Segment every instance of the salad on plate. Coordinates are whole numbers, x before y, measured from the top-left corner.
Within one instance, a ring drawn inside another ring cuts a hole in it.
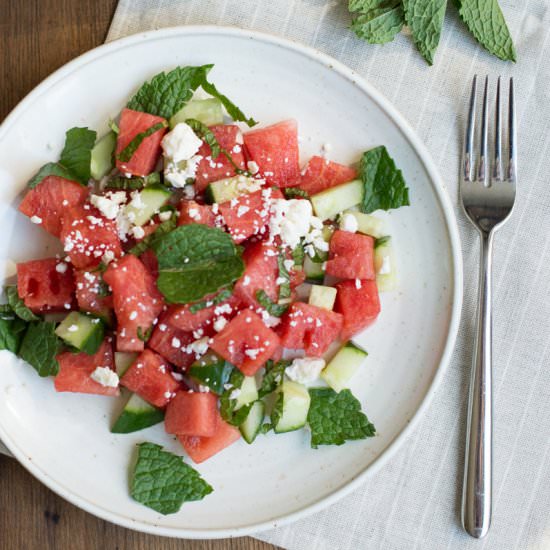
[[[380,311],[379,292],[394,290],[396,281],[395,257],[384,219],[372,213],[409,205],[408,190],[402,174],[383,145],[361,152],[356,165],[347,166],[326,158],[327,147],[300,166],[298,123],[292,119],[249,130],[257,124],[207,79],[211,64],[162,72],[140,87],[101,139],[90,128],[70,128],[59,161],[47,163],[30,180],[18,210],[60,241],[59,255],[17,263],[17,281],[5,289],[7,303],[0,307],[0,348],[16,353],[43,377],[52,377],[57,392],[76,392],[117,398],[124,393],[125,405],[111,427],[111,433],[128,434],[162,423],[167,434],[178,439],[186,456],[198,465],[242,438],[247,443],[307,427],[313,448],[374,436],[376,431],[349,388],[355,373],[363,368],[367,352],[351,340],[375,321]],[[155,443],[140,443],[129,489],[133,498],[163,514],[178,512],[182,502],[201,499],[213,490],[193,467]]]

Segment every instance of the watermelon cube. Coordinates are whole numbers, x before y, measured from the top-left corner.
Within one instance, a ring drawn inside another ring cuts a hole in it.
[[[216,431],[218,411],[217,406],[218,400],[216,394],[188,391],[179,391],[167,406],[165,418],[165,431],[170,434],[209,437],[214,435]]]
[[[119,387],[105,386],[94,380],[91,376],[97,367],[107,367],[114,371],[114,364],[112,348],[110,338],[106,338],[94,355],[83,353],[64,352],[56,356],[59,366],[59,371],[54,380],[54,385],[57,392],[72,392],[113,396],[118,396],[120,393]]]
[[[342,328],[343,318],[341,314],[308,304],[297,302],[292,304],[282,318],[281,323],[277,328],[282,344],[285,348],[296,349],[304,349],[308,356],[318,357],[323,355],[329,347],[339,336]]]
[[[313,156],[309,161],[301,175],[299,186],[311,196],[331,187],[353,180],[357,178],[357,173],[355,169],[326,159],[319,156]]]
[[[347,231],[337,230],[332,236],[330,243],[329,254],[329,258],[326,265],[326,273],[333,276],[344,279],[375,279],[374,260],[374,239],[369,236],[356,233],[352,233]]]
[[[347,340],[373,323],[380,312],[380,301],[377,286],[375,280],[348,281],[341,282],[336,285],[337,291],[335,306],[335,310],[339,312],[343,315],[342,340]]]
[[[65,311],[73,309],[75,286],[73,278],[73,271],[70,265],[55,258],[42,259],[17,264],[17,284],[19,296],[24,302],[26,306],[36,313],[51,311]]]
[[[29,190],[19,206],[19,211],[30,218],[54,236],[59,237],[61,232],[63,212],[68,208],[83,205],[88,195],[88,190],[85,186],[58,176],[47,176],[35,187]]]
[[[258,165],[260,175],[265,178],[266,182],[270,185],[282,188],[299,185],[300,181],[298,135],[296,120],[288,120],[266,127],[250,131],[244,134],[244,141],[249,158]]]
[[[101,274],[97,271],[76,270],[74,274],[76,289],[76,296],[78,307],[81,311],[89,312],[97,315],[107,320],[111,319],[111,313],[113,306],[112,295],[102,295],[102,279]]]
[[[210,347],[221,356],[241,370],[246,376],[252,376],[273,356],[280,344],[278,335],[265,325],[259,315],[249,310],[243,310],[226,325],[213,339]]]
[[[166,406],[180,388],[180,383],[174,379],[168,364],[161,356],[150,350],[146,349],[140,354],[121,378],[121,384],[153,405],[160,408]]]
[[[153,172],[159,158],[161,151],[161,142],[166,130],[165,126],[158,130],[143,140],[134,152],[129,161],[122,161],[118,159],[118,155],[124,150],[137,135],[147,130],[156,124],[167,122],[164,118],[146,113],[125,108],[121,113],[119,125],[120,131],[117,138],[116,152],[117,158],[116,163],[116,167],[120,172],[138,176],[144,176]]]
[[[183,199],[180,204],[178,223],[178,226],[191,224],[195,223],[202,224],[212,227],[216,225],[215,221],[216,217],[212,210],[211,206],[207,205],[203,205],[193,200],[189,200]]]

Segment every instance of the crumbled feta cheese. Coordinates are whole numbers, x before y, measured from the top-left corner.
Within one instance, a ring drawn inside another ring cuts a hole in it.
[[[223,317],[219,317],[217,318],[216,318],[213,324],[213,327],[216,332],[220,332],[226,326],[228,321]]]
[[[245,275],[243,279],[243,286],[248,286],[250,284],[251,280],[250,276],[246,275]]]
[[[90,195],[90,201],[106,218],[111,220],[115,219],[122,209],[121,205],[126,202],[126,193],[122,190],[117,192],[110,192],[103,195]]]
[[[34,215],[30,218],[30,221],[34,224],[41,224],[43,219],[38,216]]]
[[[187,191],[187,187],[193,187],[187,185],[188,180],[195,178],[198,166],[203,157],[200,155],[194,155],[189,159],[177,162],[170,160],[166,163],[164,174],[166,179],[176,188],[183,188]]]
[[[378,272],[378,274],[383,275],[391,273],[391,261],[390,256],[384,254],[382,264]]]
[[[239,397],[241,393],[241,389],[237,388],[236,388],[230,393],[229,398],[233,400],[238,398]]]
[[[177,163],[183,160],[187,160],[194,156],[198,151],[202,144],[202,140],[198,138],[191,127],[187,124],[182,122],[177,124],[173,129],[164,136],[161,143],[165,156],[170,158],[173,162]]]
[[[356,289],[360,289],[362,288],[362,284],[360,279],[358,278],[356,278],[355,281],[355,285]]]
[[[115,257],[114,252],[110,250],[106,250],[102,257],[102,261],[106,264],[108,265]]]
[[[318,358],[310,358],[307,357],[303,358],[297,358],[293,360],[290,366],[285,369],[285,374],[292,380],[299,383],[308,383],[316,380],[325,366],[325,360]]]
[[[247,164],[247,170],[253,175],[257,174],[259,172],[259,168],[258,164],[254,161],[248,161]]]
[[[178,338],[174,337],[173,337],[171,342],[171,346],[174,348],[180,348],[181,344],[181,342]]]
[[[287,259],[283,261],[283,264],[286,270],[289,271],[293,269],[294,267],[294,261],[291,259]]]
[[[244,351],[244,354],[252,359],[256,359],[260,352],[260,350],[258,349],[248,349]]]
[[[167,221],[171,218],[172,214],[173,213],[169,210],[162,212],[160,212],[158,216],[160,221],[163,222]]]
[[[132,233],[135,239],[141,239],[145,236],[145,232],[143,228],[139,226],[136,226],[132,228]]]
[[[130,321],[131,320],[135,320],[136,319],[138,314],[137,311],[132,311],[129,316]]]
[[[204,354],[208,350],[209,344],[208,345],[209,337],[205,337],[195,341],[188,345],[186,349],[187,353],[194,353],[199,356]]]
[[[117,387],[119,384],[119,378],[116,372],[112,370],[108,367],[98,367],[91,373],[91,378],[103,386],[108,387]]]
[[[68,267],[66,263],[62,262],[61,262],[57,264],[55,268],[57,272],[62,274],[66,272]]]
[[[340,224],[340,229],[344,231],[352,232],[353,233],[357,232],[358,228],[358,223],[356,218],[353,214],[349,213],[345,213],[342,217]]]

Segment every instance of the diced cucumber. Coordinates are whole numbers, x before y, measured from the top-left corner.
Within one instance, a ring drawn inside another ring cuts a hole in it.
[[[348,210],[342,214],[345,215],[352,215],[355,219],[357,223],[357,231],[360,233],[372,236],[376,238],[379,238],[386,234],[384,220],[373,215],[369,214],[365,214],[361,212]],[[340,225],[342,223],[340,219]]]
[[[296,430],[301,428],[306,424],[310,403],[310,396],[306,387],[298,383],[285,379],[279,388],[279,394],[274,408],[271,417],[273,428],[276,433],[282,433]]]
[[[114,357],[115,369],[120,379],[128,369],[137,358],[139,354],[135,352],[115,352]]]
[[[117,138],[116,134],[112,131],[111,131],[97,141],[91,152],[91,162],[90,166],[92,179],[99,180],[109,173],[113,169],[114,165],[113,153],[115,149]]]
[[[100,319],[77,312],[71,312],[59,325],[55,330],[56,334],[70,346],[78,350],[91,355],[96,353],[104,338],[104,325]]]
[[[311,289],[309,297],[309,304],[325,309],[329,310],[333,309],[336,297],[337,292],[336,288],[320,285],[314,285]]]
[[[216,394],[221,395],[224,390],[224,384],[227,383],[233,369],[232,365],[214,353],[209,352],[190,366],[188,373],[192,378],[200,384],[208,387]]]
[[[234,409],[235,411],[246,405],[250,404],[258,399],[258,392],[256,380],[254,376],[249,376],[251,377],[246,377],[245,376],[240,388],[240,392],[237,396]]]
[[[212,203],[223,203],[228,201],[241,195],[251,193],[260,189],[260,186],[257,179],[242,175],[238,175],[230,178],[225,178],[209,184],[205,191],[205,196],[206,200]]]
[[[259,400],[253,403],[246,419],[240,426],[239,429],[245,441],[250,444],[255,440],[262,426],[265,414],[265,405],[263,401]]]
[[[336,186],[325,190],[312,196],[311,200],[315,214],[322,219],[333,219],[341,212],[358,204],[362,201],[364,192],[363,189],[363,183],[359,180],[353,180],[353,181]]]
[[[223,109],[221,101],[216,98],[191,100],[181,109],[169,119],[170,129],[180,122],[184,122],[189,119],[194,119],[199,121],[208,126],[210,126],[223,123]]]
[[[308,281],[314,283],[323,283],[325,273],[324,272],[322,263],[315,262],[308,256],[306,256],[304,262],[304,272]]]
[[[349,340],[336,354],[321,373],[321,378],[332,388],[338,393],[343,389],[348,387],[348,383],[357,371],[368,354],[362,349],[358,347]]]
[[[134,225],[141,226],[150,220],[169,199],[171,194],[167,189],[160,185],[150,185],[139,192],[138,196],[134,198],[125,208],[125,213]]]
[[[397,287],[397,276],[395,260],[391,239],[388,239],[382,244],[376,247],[374,251],[374,262],[377,286],[380,292],[391,291]]]
[[[131,433],[154,425],[163,421],[164,417],[164,412],[150,404],[136,394],[132,394],[125,406],[122,412],[111,429],[111,433]]]

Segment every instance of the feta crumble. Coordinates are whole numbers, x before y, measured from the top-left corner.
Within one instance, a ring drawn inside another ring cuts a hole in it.
[[[118,387],[119,383],[119,378],[116,372],[112,370],[108,367],[98,367],[92,372],[91,377],[92,379],[100,384],[105,387]]]
[[[191,127],[183,122],[177,124],[174,128],[163,137],[161,144],[163,149],[164,155],[176,163],[183,160],[188,160],[196,154],[202,145],[202,140],[196,135]]]
[[[325,359],[311,358],[306,357],[304,358],[295,358],[289,367],[285,370],[285,374],[292,380],[299,383],[308,383],[316,380],[325,366]]]
[[[349,232],[356,233],[358,229],[358,223],[356,218],[353,214],[349,213],[345,213],[342,218],[340,225],[341,230]]]

